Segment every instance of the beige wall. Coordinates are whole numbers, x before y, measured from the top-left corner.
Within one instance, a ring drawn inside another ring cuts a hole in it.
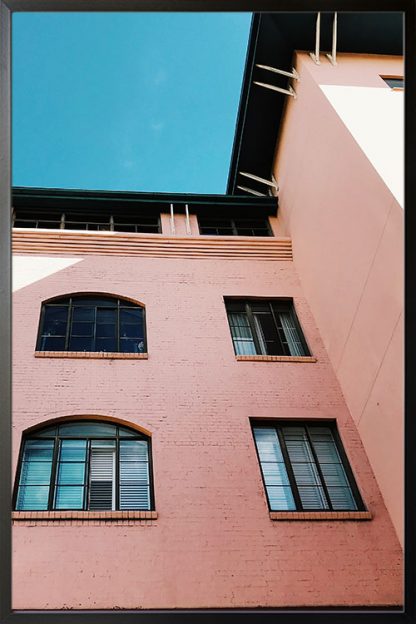
[[[342,113],[345,109],[339,99],[330,101],[327,94],[335,92],[328,85],[372,89],[375,101],[386,102],[388,97],[403,96],[390,90],[379,75],[403,75],[402,60],[396,57],[360,55],[339,55],[336,68],[324,56],[317,67],[306,53],[297,53],[296,65],[301,81],[294,83],[298,98],[288,98],[274,170],[279,186],[279,232],[293,238],[294,261],[305,294],[334,368],[350,411],[359,431],[399,538],[403,538],[403,210],[396,198],[401,191],[397,171],[393,182],[383,178],[383,171],[374,160],[375,149],[365,125]],[[374,116],[387,127],[392,124],[400,128],[401,121],[380,114],[383,108],[374,107]],[[369,114],[364,106],[362,115]],[[387,157],[394,160],[394,152]]]

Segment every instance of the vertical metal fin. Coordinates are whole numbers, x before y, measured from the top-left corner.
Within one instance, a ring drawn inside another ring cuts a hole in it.
[[[319,59],[320,53],[320,12],[317,13],[316,26],[315,48],[315,53],[310,53],[310,56],[314,61],[318,66],[320,63],[320,57]]]

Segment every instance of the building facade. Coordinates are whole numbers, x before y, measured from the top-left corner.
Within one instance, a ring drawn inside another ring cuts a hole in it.
[[[13,522],[13,608],[18,609],[137,609],[373,606],[385,608],[402,605],[402,385],[401,282],[402,209],[399,186],[382,172],[392,171],[371,152],[371,139],[348,117],[355,97],[360,112],[365,88],[393,108],[401,96],[385,80],[404,76],[398,50],[367,50],[364,58],[349,42],[349,25],[339,20],[339,47],[337,61],[291,50],[278,36],[278,27],[290,35],[292,16],[254,16],[227,195],[217,196],[25,189],[14,190],[13,441],[15,484]],[[285,86],[255,76],[261,64],[276,68],[276,51],[268,57],[272,39],[296,69],[283,65]],[[296,23],[296,33],[314,32],[314,15]],[[253,151],[252,136],[256,129],[260,149]]]

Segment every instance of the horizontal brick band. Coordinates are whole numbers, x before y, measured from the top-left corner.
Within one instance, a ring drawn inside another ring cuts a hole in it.
[[[264,362],[271,361],[275,362],[312,363],[317,361],[317,358],[310,356],[288,356],[266,355],[236,355],[236,360],[241,361],[257,361]]]
[[[89,520],[93,521],[100,520],[110,521],[115,520],[124,520],[128,521],[135,520],[148,520],[157,519],[158,515],[157,511],[134,511],[130,510],[116,511],[76,511],[73,510],[69,511],[12,511],[12,521],[55,521],[78,520],[84,521]]]
[[[54,351],[35,351],[35,357],[52,358],[76,358],[99,359],[148,359],[148,353],[131,353],[109,352],[92,352]]]
[[[42,253],[74,256],[99,255],[198,258],[214,257],[218,258],[287,261],[292,261],[292,248],[291,239],[287,237],[199,236],[187,237],[171,237],[159,234],[150,234],[85,231],[55,230],[42,230],[26,228],[13,228],[13,253],[36,254]]]
[[[297,511],[282,511],[276,512],[270,512],[270,516],[271,520],[324,520],[328,521],[337,520],[372,520],[372,514],[368,511],[341,511],[337,512],[333,511],[321,511],[317,512]]]

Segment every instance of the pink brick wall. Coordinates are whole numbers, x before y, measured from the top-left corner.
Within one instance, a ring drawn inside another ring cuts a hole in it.
[[[14,303],[13,359],[14,363],[13,448],[16,462],[22,431],[42,421],[68,415],[102,414],[139,424],[152,433],[155,492],[157,519],[142,521],[86,522],[71,519],[61,523],[30,521],[14,524],[13,608],[169,608],[346,605],[390,605],[402,603],[401,550],[369,464],[291,262],[158,259],[90,256],[81,262],[16,292]],[[363,499],[374,518],[370,521],[271,521],[248,420],[254,418],[335,418]],[[50,359],[33,357],[42,300],[65,293],[102,290],[138,299],[146,304],[149,360]],[[225,295],[293,297],[302,328],[316,363],[248,362],[235,360],[223,299]]]
[[[350,411],[359,431],[399,538],[403,544],[403,455],[404,426],[403,373],[404,351],[403,329],[404,235],[403,210],[340,116],[322,92],[320,85],[339,85],[365,87],[391,98],[402,97],[399,93],[390,92],[379,75],[403,75],[403,59],[396,57],[361,55],[340,55],[335,68],[324,57],[320,66],[315,65],[307,53],[297,53],[296,66],[301,78],[296,87],[298,99],[288,101],[273,172],[280,184],[278,219],[282,234],[292,237],[294,264]]]

